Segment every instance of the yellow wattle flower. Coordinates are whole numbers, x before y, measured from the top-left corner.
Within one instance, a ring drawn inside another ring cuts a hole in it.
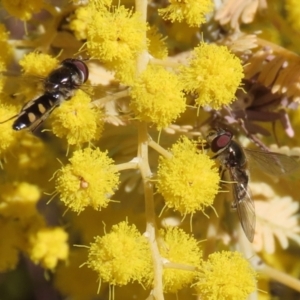
[[[67,242],[68,238],[68,235],[62,228],[58,227],[53,228],[49,227],[44,228],[40,228],[35,231],[31,232],[28,237],[28,253],[30,258],[33,262],[37,264],[41,264],[44,268],[52,270],[57,266],[59,260],[67,260],[69,252],[69,247]]]
[[[98,149],[93,150],[89,148],[85,148],[84,150],[79,150],[74,152],[72,157],[69,159],[70,163],[63,167],[57,172],[56,177],[55,187],[60,196],[60,198],[72,211],[81,212],[88,206],[98,210],[107,206],[110,200],[109,198],[114,192],[117,189],[119,181],[119,175],[114,167],[112,159],[108,157],[106,152],[102,152]]]
[[[158,10],[159,14],[164,18],[162,19],[168,20],[172,22],[178,21],[180,22],[184,21],[190,26],[198,26],[206,22],[206,15],[212,11],[214,7],[212,0],[169,0],[170,4],[166,7]]]
[[[65,138],[69,145],[81,144],[95,140],[99,139],[102,133],[103,129],[103,112],[98,109],[90,107],[91,98],[87,94],[80,90],[78,90],[74,96],[68,101],[67,101],[56,110],[51,117],[52,124],[51,125],[53,133],[60,138]]]
[[[170,125],[170,123],[178,118],[180,114],[184,112],[186,107],[184,95],[182,91],[183,87],[177,75],[170,72],[160,66],[153,65],[148,65],[147,69],[136,80],[133,84],[130,93],[132,99],[130,105],[130,106],[134,112],[137,119],[155,124],[159,130]]]
[[[187,270],[183,269],[169,268],[165,268],[163,272],[163,277],[164,293],[176,293],[183,288],[191,285],[195,278],[196,274],[195,269],[199,267],[202,259],[202,252],[199,247],[198,242],[193,236],[186,233],[181,229],[176,227],[172,228],[170,227],[165,229],[161,229],[159,233],[162,240],[160,243],[160,253],[162,257],[172,263],[175,263],[185,265],[189,267],[195,267],[194,271]]]
[[[102,280],[112,285],[117,285],[121,286],[136,281],[148,284],[152,279],[152,264],[150,248],[147,239],[139,233],[135,226],[136,225],[130,225],[126,222],[121,222],[121,223],[114,225],[109,233],[101,237],[95,237],[95,241],[91,244],[87,263],[88,267],[97,272],[99,277]]]
[[[220,46],[213,44],[208,44],[201,42],[193,51],[190,59],[188,65],[182,67],[180,78],[184,85],[186,91],[197,94],[196,103],[201,106],[209,106],[214,109],[219,109],[224,105],[228,105],[235,100],[235,94],[241,83],[242,78],[244,77],[243,70],[240,59],[230,52],[226,46]]]
[[[51,71],[57,67],[59,63],[58,59],[46,54],[35,52],[30,52],[22,58],[19,62],[19,63],[22,68],[24,74],[27,75],[35,76],[40,77],[46,77]]]
[[[100,59],[105,62],[120,61],[124,63],[129,59],[130,60],[135,57],[144,50],[146,46],[143,42],[145,33],[147,29],[146,24],[141,21],[140,15],[122,6],[113,8],[111,11],[101,9],[101,10],[94,9],[94,10],[90,17],[91,21],[87,29],[87,48],[88,52],[92,57]]]
[[[204,300],[246,300],[250,294],[256,289],[256,273],[247,260],[238,252],[223,251],[221,252],[217,252],[210,254],[207,261],[203,261],[198,274],[198,280],[195,287],[199,296]]]
[[[195,213],[196,211],[203,210],[208,206],[212,205],[219,188],[219,181],[220,179],[218,170],[215,166],[213,161],[205,154],[197,153],[196,145],[191,142],[188,138],[184,137],[171,147],[171,151],[173,155],[171,159],[160,157],[157,175],[157,189],[159,193],[161,193],[165,200],[166,206],[180,212],[183,215]]]

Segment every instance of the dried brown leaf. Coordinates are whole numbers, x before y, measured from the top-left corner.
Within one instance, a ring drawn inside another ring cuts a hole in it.
[[[282,97],[287,97],[290,103],[292,101],[299,102],[300,98],[300,57],[296,54],[281,47],[261,39],[257,39],[258,43],[260,49],[244,60],[245,65],[244,70],[245,74],[245,78],[268,88],[272,94],[278,93]]]
[[[238,31],[241,23],[247,24],[252,22],[254,18],[256,13],[260,10],[267,9],[267,0],[227,0],[217,11],[215,15],[215,20],[218,21],[222,25],[229,24],[232,29]]]
[[[235,33],[228,35],[222,39],[218,41],[218,44],[226,45],[233,53],[241,55],[250,54],[252,49],[254,49],[258,47],[257,42],[257,36],[254,34],[249,34],[242,32],[235,32]]]

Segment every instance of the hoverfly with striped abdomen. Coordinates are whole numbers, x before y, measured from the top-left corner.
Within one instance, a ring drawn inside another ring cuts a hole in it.
[[[88,66],[80,59],[71,59],[69,58],[62,61],[60,65],[47,76],[44,80],[43,89],[44,87],[44,94],[37,98],[26,103],[18,114],[4,121],[0,122],[0,124],[10,120],[16,118],[12,126],[14,130],[28,129],[33,132],[43,121],[45,121],[55,108],[61,105],[61,103],[70,99],[74,95],[75,91],[81,87],[81,85],[87,81],[89,74]]]
[[[218,129],[209,133],[206,138],[208,144],[211,150],[214,154],[213,159],[217,159],[220,162],[222,174],[227,171],[232,182],[232,187],[233,199],[232,208],[237,210],[239,220],[245,234],[250,242],[252,242],[254,238],[256,218],[255,215],[255,206],[248,186],[249,182],[248,159],[251,158],[255,161],[264,172],[280,176],[289,174],[299,168],[299,164],[294,158],[287,155],[271,152],[248,149],[242,148],[237,142],[233,140],[233,134],[230,132],[222,129]]]

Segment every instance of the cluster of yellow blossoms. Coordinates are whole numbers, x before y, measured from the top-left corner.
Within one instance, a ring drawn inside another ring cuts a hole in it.
[[[29,49],[18,63],[21,67],[22,79],[18,92],[5,85],[5,79],[1,77],[0,122],[18,115],[24,104],[37,97],[37,93],[43,93],[43,87],[29,78],[46,78],[50,72],[58,67],[60,59],[51,53],[49,45],[63,43],[62,56],[68,55],[73,42],[61,40],[55,44],[60,29],[67,28],[70,40],[82,46],[72,52],[83,51],[82,59],[89,57],[112,72],[120,92],[109,91],[102,97],[83,85],[72,98],[54,111],[37,138],[29,132],[15,132],[12,128],[13,119],[1,124],[0,156],[2,163],[0,190],[0,269],[3,272],[16,268],[21,252],[34,263],[54,272],[55,285],[62,293],[75,299],[90,299],[97,291],[97,282],[83,284],[95,275],[97,280],[112,287],[138,284],[145,287],[150,299],[163,300],[165,294],[179,293],[185,290],[207,300],[221,299],[242,300],[255,290],[256,275],[246,258],[237,252],[224,251],[205,254],[198,242],[204,234],[189,233],[187,228],[168,225],[160,227],[157,216],[163,210],[174,219],[203,212],[212,207],[220,189],[220,175],[214,160],[191,139],[184,137],[168,142],[162,138],[161,143],[167,150],[152,140],[152,136],[184,117],[188,110],[195,119],[200,108],[219,109],[232,103],[243,78],[243,67],[240,60],[224,46],[199,41],[184,64],[167,62],[168,47],[157,27],[148,25],[146,18],[147,1],[137,0],[133,10],[120,3],[116,6],[110,1],[73,1],[69,6],[56,9],[40,0],[18,1],[1,1],[8,14],[27,22],[42,9],[49,12],[54,21],[43,24],[48,39],[42,37],[32,44],[23,42]],[[197,27],[206,22],[206,16],[215,8],[211,0],[173,0],[166,7],[157,8],[152,17],[164,22],[181,22],[191,27]],[[9,33],[2,24],[0,28],[0,71],[6,71],[9,62],[17,57],[13,46],[9,42]],[[46,202],[51,198],[43,192],[52,193],[51,207],[56,204],[65,210],[66,226],[57,226],[62,223],[63,212],[52,213],[46,218],[37,207],[37,201]],[[142,182],[145,204],[139,200],[140,178]],[[150,147],[162,156],[153,158]],[[194,101],[194,108],[187,107],[192,96]],[[94,209],[97,215],[83,219]],[[130,132],[123,136],[122,131],[127,125]],[[122,127],[114,127],[113,116]],[[55,215],[55,226],[50,226],[53,215]],[[85,250],[76,248],[74,244],[85,246]],[[161,206],[155,198],[165,201]],[[56,31],[52,24],[59,24]],[[132,143],[132,134],[137,139]],[[104,225],[104,235],[100,234]]]

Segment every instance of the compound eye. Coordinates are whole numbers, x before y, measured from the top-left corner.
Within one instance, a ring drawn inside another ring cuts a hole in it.
[[[71,62],[75,65],[81,76],[81,79],[83,83],[87,81],[89,75],[89,71],[87,65],[81,60],[80,60],[75,59]]]
[[[80,77],[80,81],[83,83],[87,81],[89,75],[89,71],[87,66],[82,60],[78,59],[66,59],[60,64],[65,65],[72,65],[73,68],[77,68],[76,69]]]
[[[232,137],[232,134],[229,132],[225,132],[225,131],[221,133],[216,135],[212,140],[211,143],[211,148],[212,152],[216,153],[221,150],[227,147],[231,141]]]

